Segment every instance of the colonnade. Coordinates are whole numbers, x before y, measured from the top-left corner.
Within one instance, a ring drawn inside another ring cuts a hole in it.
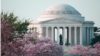
[[[42,27],[42,31],[41,32],[42,32],[41,37],[45,37],[46,35],[47,37],[51,37],[52,40],[55,42],[55,30],[54,30],[55,28],[57,29],[57,42],[59,44],[60,41],[59,34],[60,32],[59,29],[62,28],[62,41],[63,41],[63,47],[66,44],[66,41],[67,41],[67,43],[69,43],[70,45],[89,45],[91,43],[91,40],[94,37],[94,33],[93,32],[94,30],[93,30],[93,27]],[[38,28],[36,27],[29,29],[29,31],[33,32],[33,31],[36,32]],[[68,30],[66,31],[66,29]],[[66,36],[66,34],[68,35]],[[34,30],[33,29],[34,29]],[[66,33],[67,32],[67,33]],[[67,40],[66,40],[67,39]]]
[[[41,36],[43,37],[48,36],[46,37],[51,37],[52,40],[55,41],[55,30],[54,29],[56,28],[57,30],[57,41],[58,45],[60,41],[59,37],[59,33],[60,33],[59,29],[62,28],[62,35],[63,39],[62,37],[63,45],[64,47],[66,43],[66,40],[68,44],[69,42],[71,46],[72,45],[89,45],[91,41],[91,40],[94,36],[93,29],[93,27],[46,27],[42,27],[42,32]],[[66,28],[67,30],[68,31],[65,30]],[[67,34],[67,36],[65,35]],[[67,40],[66,39],[67,37]],[[66,33],[66,32],[67,32],[67,33]]]

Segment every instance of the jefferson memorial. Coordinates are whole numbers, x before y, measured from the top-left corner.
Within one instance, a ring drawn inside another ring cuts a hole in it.
[[[30,22],[29,26],[28,27],[28,31],[31,32],[37,32],[39,33],[39,37],[46,37],[46,36],[50,37],[53,41],[58,43],[58,44],[63,43],[62,45],[65,46],[66,42],[67,43],[71,45],[82,45],[86,46],[84,45],[89,45],[91,41],[91,40],[94,36],[93,30],[94,24],[94,22],[92,21],[85,21],[85,17],[81,16],[81,15],[76,9],[69,5],[65,4],[55,4],[57,5],[53,5],[46,9],[40,16],[41,17],[38,17],[36,22]],[[60,36],[60,30],[58,29],[62,29],[62,38],[58,37]],[[56,32],[55,34],[55,30],[56,28]],[[56,39],[58,40],[56,41],[55,39]],[[56,37],[55,36],[56,34]]]

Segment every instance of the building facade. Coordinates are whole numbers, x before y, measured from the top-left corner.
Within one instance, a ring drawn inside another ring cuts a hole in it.
[[[57,4],[52,6],[51,6],[44,11],[40,16],[40,17],[37,18],[37,22],[30,22],[30,25],[28,27],[29,30],[27,31],[32,32],[36,31],[34,32],[39,32],[40,36],[39,34],[39,37],[43,37],[47,36],[49,37],[55,42],[55,38],[57,38],[57,41],[56,42],[59,43],[60,43],[60,40],[61,38],[59,38],[60,33],[59,29],[62,29],[62,41],[64,47],[66,43],[69,43],[71,45],[89,45],[91,41],[91,40],[94,36],[93,30],[94,24],[94,22],[92,21],[85,21],[85,17],[81,16],[81,15],[76,9],[69,5],[65,4]],[[57,29],[57,34],[56,32],[57,37],[55,37],[55,29]]]

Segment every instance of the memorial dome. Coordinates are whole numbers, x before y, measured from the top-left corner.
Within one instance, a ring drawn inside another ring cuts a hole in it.
[[[58,18],[64,18],[78,21],[84,21],[84,17],[82,17],[80,13],[73,7],[67,4],[56,4],[54,5],[53,5],[46,9],[40,16],[40,17],[37,18],[37,21],[44,21]]]
[[[55,4],[57,5],[53,5],[46,9],[42,14],[43,15],[48,15],[61,14],[69,14],[80,15],[80,14],[76,9],[69,5],[65,4]]]

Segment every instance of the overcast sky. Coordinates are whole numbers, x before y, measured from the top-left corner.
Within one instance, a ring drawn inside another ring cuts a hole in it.
[[[59,3],[64,4],[68,4],[72,6],[73,7],[82,14],[83,17],[84,15],[85,19],[85,20],[90,21],[94,21],[95,23],[94,27],[95,26],[100,27],[100,0],[1,0],[1,10],[3,10],[3,12],[13,12],[15,16],[18,16],[20,18],[18,19],[23,19],[23,18],[32,20],[33,21],[37,21],[37,17],[41,16],[39,15],[41,14],[49,7],[55,4],[61,4]]]

